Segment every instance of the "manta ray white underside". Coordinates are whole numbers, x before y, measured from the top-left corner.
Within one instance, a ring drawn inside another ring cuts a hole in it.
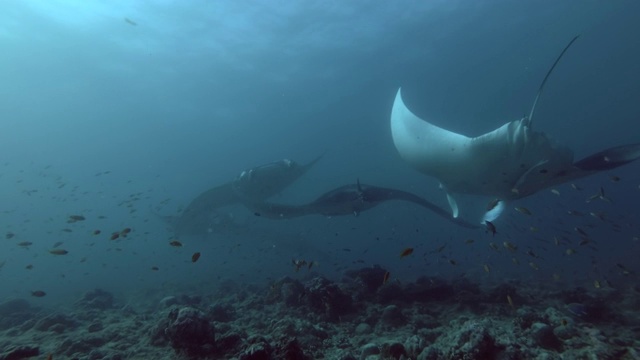
[[[402,158],[418,170],[439,180],[447,193],[460,193],[489,196],[506,200],[525,196],[548,186],[548,182],[557,174],[565,173],[572,168],[573,154],[571,150],[551,140],[543,133],[533,131],[527,118],[510,122],[488,133],[475,137],[470,137],[441,128],[417,117],[406,106],[398,89],[391,116],[391,127],[394,143]]]
[[[602,151],[576,162],[570,149],[551,139],[544,133],[533,131],[531,121],[537,100],[549,75],[564,53],[577,37],[575,37],[564,49],[543,80],[529,116],[521,119],[509,122],[490,132],[476,137],[471,137],[444,129],[414,115],[407,107],[402,98],[401,88],[397,92],[391,114],[391,132],[394,143],[401,157],[414,168],[439,180],[447,195],[454,217],[458,217],[458,207],[452,194],[457,193],[488,196],[502,201],[490,217],[485,216],[485,220],[496,218],[504,207],[504,201],[522,198],[554,185],[626,164],[640,157],[640,144],[620,146]]]

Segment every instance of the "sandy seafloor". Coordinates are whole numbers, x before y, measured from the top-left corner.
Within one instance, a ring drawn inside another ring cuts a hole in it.
[[[391,280],[383,284],[385,269],[377,266],[347,271],[342,281],[332,282],[311,271],[300,270],[297,274],[260,286],[229,282],[203,292],[200,286],[177,288],[172,292],[146,291],[140,300],[127,302],[99,288],[88,292],[66,308],[46,308],[29,299],[8,300],[0,305],[0,348],[4,349],[1,359],[45,358],[62,359],[415,359],[638,359],[640,348],[640,285],[616,289],[604,287],[597,289],[549,287],[518,282],[503,283],[492,287],[483,287],[464,279],[448,281],[434,277],[422,277],[408,284]]]

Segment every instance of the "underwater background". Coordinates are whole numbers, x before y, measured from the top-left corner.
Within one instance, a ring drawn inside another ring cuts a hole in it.
[[[510,282],[549,289],[585,288],[591,291],[636,288],[640,245],[640,172],[638,162],[548,189],[511,204],[496,224],[498,234],[460,228],[411,203],[389,202],[356,216],[311,216],[276,221],[260,217],[238,204],[223,209],[233,221],[233,228],[177,238],[162,216],[177,216],[201,192],[234,179],[243,170],[285,158],[304,164],[323,154],[313,169],[271,200],[293,204],[306,202],[329,190],[355,181],[413,192],[448,210],[446,198],[437,181],[412,169],[399,157],[391,139],[389,119],[395,93],[402,86],[405,103],[415,114],[452,131],[475,137],[528,114],[540,82],[564,45],[577,34],[581,35],[553,72],[537,105],[534,127],[574,150],[576,160],[605,148],[639,142],[638,108],[640,69],[640,3],[633,1],[281,1],[1,1],[0,5],[0,302],[21,299],[44,309],[68,308],[84,293],[99,288],[112,294],[122,305],[182,293],[207,295],[231,284],[267,287],[285,276],[302,281],[313,275],[340,282],[346,271],[379,265],[390,273],[390,281],[403,285],[425,276],[451,281],[459,278],[488,287]],[[468,221],[477,222],[489,199],[466,196],[459,200]],[[609,201],[585,201],[603,188]],[[295,259],[314,263],[313,269],[295,269]],[[113,240],[109,237],[127,228],[132,232]],[[49,251],[56,247],[69,252],[60,256]],[[399,256],[407,248],[415,249],[410,256]],[[512,209],[525,206],[530,215]],[[57,353],[53,345],[42,353]],[[169,246],[176,239],[182,246]]]

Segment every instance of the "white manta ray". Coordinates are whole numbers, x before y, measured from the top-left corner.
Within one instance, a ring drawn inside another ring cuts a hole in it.
[[[529,116],[507,123],[493,131],[477,137],[470,137],[443,129],[417,117],[406,106],[398,89],[391,115],[391,130],[394,143],[401,157],[416,169],[439,180],[446,193],[454,217],[458,217],[458,207],[452,193],[489,196],[500,200],[495,208],[485,215],[483,222],[497,218],[504,207],[504,202],[528,196],[548,187],[600,171],[617,167],[640,158],[640,143],[607,149],[576,162],[573,161],[573,152],[568,148],[554,141],[541,132],[532,130],[532,119],[536,104],[548,77],[562,56],[575,40],[577,35],[564,49],[546,75],[539,89]]]

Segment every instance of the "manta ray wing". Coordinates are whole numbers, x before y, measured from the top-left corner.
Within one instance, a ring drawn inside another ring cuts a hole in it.
[[[572,151],[553,142],[543,133],[532,131],[526,118],[507,123],[495,130],[477,137],[472,138],[443,129],[419,118],[408,109],[403,102],[400,89],[396,96],[391,117],[391,126],[393,141],[402,158],[418,170],[439,180],[448,193],[462,193],[495,197],[501,199],[511,199],[524,196],[525,192],[532,193],[544,187],[546,179],[571,167],[573,156]]]

